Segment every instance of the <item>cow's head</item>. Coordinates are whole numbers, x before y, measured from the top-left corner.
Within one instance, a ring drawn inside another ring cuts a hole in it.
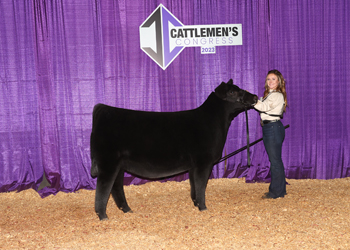
[[[256,104],[258,100],[257,96],[239,88],[238,86],[234,85],[232,79],[230,79],[227,83],[223,82],[215,89],[215,94],[221,99],[229,102],[236,103],[238,108],[249,108]]]

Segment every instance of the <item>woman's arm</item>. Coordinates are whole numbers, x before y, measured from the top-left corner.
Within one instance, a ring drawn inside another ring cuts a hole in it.
[[[283,105],[284,101],[283,94],[278,92],[273,92],[275,93],[271,93],[263,102],[259,100],[254,107],[256,109],[259,111],[263,112],[267,112],[274,109],[275,108],[280,105]]]

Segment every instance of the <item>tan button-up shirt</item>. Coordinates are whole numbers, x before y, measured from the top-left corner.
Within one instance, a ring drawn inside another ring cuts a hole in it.
[[[268,114],[278,115],[282,115],[284,107],[284,99],[283,94],[279,92],[271,91],[268,96],[264,99],[257,102],[254,107],[256,110],[260,111],[260,114],[261,120],[279,120],[280,118],[281,117],[275,116],[271,116]]]

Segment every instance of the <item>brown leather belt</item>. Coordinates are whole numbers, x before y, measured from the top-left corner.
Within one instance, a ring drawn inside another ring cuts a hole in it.
[[[263,120],[259,121],[261,122],[261,126],[263,126],[267,124],[279,121],[279,119],[275,119],[277,120],[265,120],[261,121]]]

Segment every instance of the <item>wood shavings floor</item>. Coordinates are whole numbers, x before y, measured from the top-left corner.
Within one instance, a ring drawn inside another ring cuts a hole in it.
[[[350,249],[350,178],[328,180],[296,180],[288,179],[287,197],[273,200],[264,200],[260,197],[267,191],[269,183],[248,184],[242,179],[209,179],[206,195],[207,211],[201,212],[193,206],[190,196],[190,186],[188,181],[180,182],[151,182],[137,186],[125,186],[126,199],[134,213],[125,214],[116,208],[114,201],[110,198],[107,209],[108,221],[100,222],[94,211],[94,191],[82,190],[75,193],[59,193],[43,199],[33,190],[28,190],[17,193],[0,193],[0,249],[285,249]]]

